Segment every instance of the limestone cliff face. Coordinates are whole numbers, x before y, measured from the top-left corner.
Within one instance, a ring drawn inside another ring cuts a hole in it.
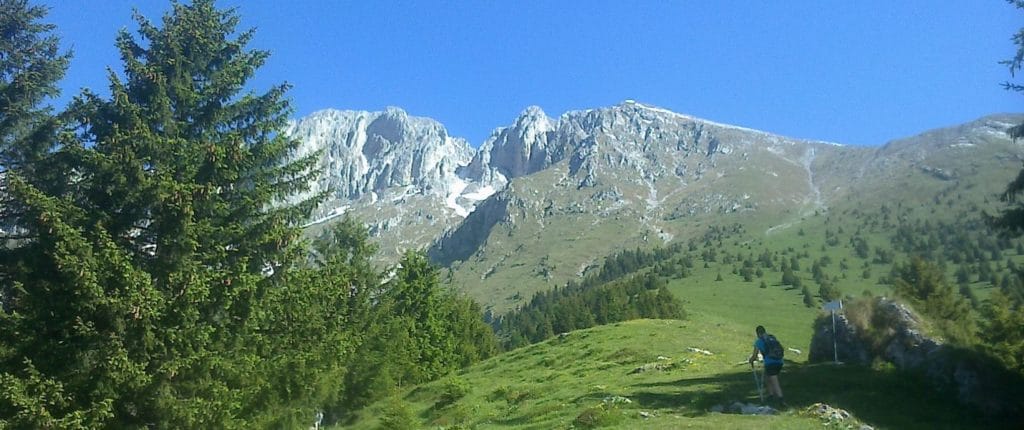
[[[732,214],[766,214],[776,228],[786,228],[803,217],[826,212],[835,203],[888,189],[912,171],[949,184],[976,175],[979,163],[967,161],[977,152],[1019,158],[1019,152],[1005,136],[1004,129],[1021,118],[999,114],[967,124],[896,141],[877,149],[790,138],[702,119],[631,101],[612,106],[568,112],[551,119],[538,107],[528,107],[507,126],[497,128],[477,150],[463,139],[450,136],[440,122],[413,116],[395,107],[379,112],[325,110],[293,122],[286,132],[303,143],[295,156],[317,153],[323,176],[311,185],[310,193],[328,192],[330,198],[316,210],[308,225],[330,224],[332,218],[348,213],[368,223],[383,252],[392,258],[405,250],[437,245],[449,250],[466,249],[447,256],[472,254],[490,242],[486,236],[505,219],[532,220],[542,229],[575,230],[584,222],[594,231],[610,220],[627,219],[616,242],[587,252],[602,256],[615,251],[614,246],[657,239],[666,244],[689,233],[690,226]],[[494,209],[472,217],[479,206],[498,207],[487,200],[517,201],[523,214],[509,218]],[[517,248],[521,238],[501,241]],[[587,255],[569,264],[586,264]],[[530,231],[533,236],[545,239],[550,236]]]
[[[329,190],[331,198],[317,215],[322,216],[345,204],[367,196],[399,190],[410,190],[415,193],[432,195],[442,200],[455,191],[461,191],[466,187],[455,171],[469,162],[474,152],[465,140],[449,136],[445,128],[434,120],[410,116],[399,108],[389,108],[382,112],[345,111],[329,110],[317,112],[289,125],[286,133],[302,142],[297,156],[321,151],[318,168],[323,170],[322,178],[311,185],[313,193]]]
[[[564,155],[562,148],[557,145],[555,134],[556,123],[538,107],[532,106],[522,112],[511,126],[498,128],[491,135],[480,147],[469,166],[464,170],[466,175],[478,181],[506,184],[512,179],[544,170],[560,160]]]

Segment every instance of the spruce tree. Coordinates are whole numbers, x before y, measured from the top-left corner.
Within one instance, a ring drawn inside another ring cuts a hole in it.
[[[438,270],[429,263],[423,254],[409,251],[405,253],[400,262],[394,278],[388,288],[388,292],[393,298],[395,314],[410,319],[413,329],[413,341],[419,353],[419,365],[425,379],[432,379],[453,370],[458,359],[453,355],[455,340],[445,323],[451,317],[445,293],[440,287]]]
[[[993,356],[1003,362],[1006,367],[1024,375],[1024,306],[1001,291],[994,291],[981,309],[983,318],[980,323],[979,336],[984,343],[984,348]]]
[[[25,0],[0,0],[0,246],[7,248],[24,244],[24,239],[31,237],[18,220],[25,211],[24,203],[8,193],[10,177],[19,176],[38,188],[54,186],[56,177],[53,173],[61,170],[51,166],[53,160],[48,154],[55,144],[60,122],[46,103],[59,93],[57,85],[68,67],[70,53],[59,53],[59,40],[53,33],[55,26],[43,22],[47,12],[45,7],[30,4]],[[0,306],[10,291],[5,292],[0,282]],[[6,272],[0,270],[0,279],[6,278]],[[4,251],[0,248],[0,262],[2,264]]]
[[[139,40],[123,31],[116,41],[124,62],[123,79],[111,72],[109,99],[85,92],[67,112],[78,139],[47,150],[47,159],[60,160],[61,188],[43,187],[39,169],[20,168],[9,176],[9,195],[24,206],[21,222],[31,238],[4,258],[4,289],[13,292],[3,323],[3,377],[12,382],[0,397],[1,416],[33,417],[23,425],[51,427],[73,422],[88,427],[159,427],[174,428],[295,427],[300,416],[311,416],[316,403],[331,399],[317,379],[341,380],[337,362],[350,348],[339,334],[347,319],[334,311],[349,302],[345,270],[311,272],[298,226],[321,196],[305,195],[306,185],[316,177],[311,168],[317,154],[300,154],[299,143],[281,134],[290,113],[283,84],[261,94],[245,93],[246,84],[269,54],[246,48],[253,31],[235,32],[239,19],[233,10],[217,10],[211,0],[197,0],[188,5],[177,3],[158,25],[138,15]]]
[[[73,111],[84,131],[81,137],[94,148],[78,158],[83,172],[83,206],[146,265],[162,283],[191,257],[203,264],[226,266],[239,263],[251,274],[286,267],[304,255],[297,250],[298,224],[317,202],[318,198],[297,199],[317,173],[312,167],[318,153],[296,158],[300,143],[281,134],[292,111],[285,95],[289,85],[279,85],[262,94],[245,93],[245,84],[268,58],[269,52],[245,48],[255,33],[251,30],[235,34],[239,19],[233,10],[216,10],[212,0],[201,0],[189,5],[175,3],[160,27],[138,15],[139,39],[122,30],[116,43],[124,61],[124,80],[111,73],[110,82],[111,98],[105,100],[86,92]]]
[[[28,4],[27,0],[0,0],[0,89],[0,167],[0,171],[17,171],[22,177],[33,178],[46,172],[41,170],[41,162],[55,143],[55,135],[59,123],[45,102],[59,93],[57,83],[64,76],[71,54],[59,52],[59,39],[52,33],[56,26],[42,22],[47,12],[46,7]],[[4,225],[11,224],[17,202],[4,196],[2,203]]]
[[[1024,205],[1019,197],[1024,191],[1024,169],[1022,169],[1014,180],[1009,183],[1000,198],[1009,205],[997,216],[990,219],[994,224],[1005,231],[1018,236],[1024,233]],[[1011,77],[1016,77],[1017,73],[1024,67],[1024,27],[1021,27],[1011,38],[1017,49],[1012,58],[999,62],[1008,67]],[[1024,137],[1024,122],[1010,128],[1007,133],[1014,140]],[[1024,94],[1024,85],[1010,81],[1005,81],[1002,86],[1007,90]],[[1020,10],[1024,10],[1024,0],[1007,0]]]
[[[973,321],[970,315],[971,307],[965,298],[947,282],[944,271],[937,265],[918,257],[913,257],[908,263],[894,265],[892,273],[894,280],[893,289],[895,294],[911,302],[919,312],[927,316],[942,330],[945,335],[959,342],[966,343],[972,341],[974,336]]]
[[[1013,370],[1024,374],[1024,360],[1020,357],[1024,350],[1024,332],[1021,328],[1024,321],[1020,314],[1024,308],[1024,298],[1012,291],[1002,290],[992,295],[983,306],[980,336],[985,343],[985,347]],[[1024,201],[1019,197],[1024,191],[1024,168],[1014,180],[1009,183],[1000,198],[1007,205],[997,216],[986,216],[989,222],[1005,234],[1019,237],[1024,231]],[[1008,67],[1011,77],[1015,77],[1024,65],[1024,26],[1011,37],[1017,50],[1010,59],[1000,62]],[[1014,140],[1024,137],[1024,122],[1011,127],[1008,131],[1010,138]],[[1003,84],[1005,89],[1024,94],[1024,85],[1008,81]],[[1024,0],[1007,0],[1019,10],[1024,10]],[[1018,242],[1016,254],[1021,255],[1024,247]],[[1016,271],[1017,278],[1024,278],[1024,273]]]

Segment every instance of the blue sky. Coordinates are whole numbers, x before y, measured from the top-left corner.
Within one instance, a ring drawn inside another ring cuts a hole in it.
[[[258,28],[252,47],[272,51],[272,56],[251,84],[256,90],[284,80],[294,85],[291,95],[299,117],[324,108],[375,110],[398,105],[414,115],[436,118],[453,134],[479,146],[495,127],[509,125],[524,107],[537,104],[553,117],[570,110],[607,106],[631,99],[707,119],[802,138],[872,146],[934,128],[966,122],[990,113],[1024,111],[1024,97],[1003,90],[999,84],[1010,79],[1007,67],[997,64],[1016,52],[1009,37],[1024,24],[1024,13],[1001,0],[885,1],[456,1],[220,0],[219,6],[237,6],[244,26]],[[64,45],[75,52],[64,86],[65,98],[83,88],[106,90],[105,67],[121,68],[113,42],[119,28],[135,29],[131,8],[158,22],[170,2],[147,0],[44,0]]]

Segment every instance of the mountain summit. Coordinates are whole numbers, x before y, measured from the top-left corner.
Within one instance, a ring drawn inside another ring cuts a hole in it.
[[[1007,125],[1020,122],[1020,115],[993,115],[961,126],[937,130],[877,147],[862,147],[784,137],[751,129],[714,122],[629,100],[614,106],[568,112],[553,120],[535,105],[525,109],[507,126],[497,128],[476,151],[464,139],[451,137],[441,124],[391,107],[382,112],[322,110],[292,123],[286,132],[303,141],[300,153],[323,150],[320,166],[326,173],[312,191],[331,190],[330,199],[318,209],[308,228],[314,235],[331,219],[346,212],[368,223],[385,256],[427,247],[433,261],[452,267],[460,281],[517,285],[534,278],[538,288],[578,276],[597,263],[593,260],[622,248],[645,247],[695,237],[710,226],[750,219],[767,234],[796,225],[804,217],[896,193],[915,200],[936,194],[935,190],[984,181],[971,179],[1001,171],[1009,171],[1003,185],[1019,167],[1023,151],[1005,136]]]

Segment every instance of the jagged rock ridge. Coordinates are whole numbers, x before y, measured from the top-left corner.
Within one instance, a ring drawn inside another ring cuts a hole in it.
[[[993,116],[950,129],[939,130],[879,147],[860,147],[788,138],[750,129],[713,122],[629,101],[610,107],[568,112],[553,120],[537,107],[526,108],[509,126],[497,128],[476,152],[463,139],[451,137],[441,124],[391,107],[383,112],[321,111],[293,123],[288,132],[303,141],[300,154],[323,150],[320,166],[327,173],[312,189],[331,190],[331,199],[318,209],[309,229],[315,234],[322,222],[346,212],[368,223],[386,256],[392,257],[405,250],[428,247],[434,260],[449,265],[473,259],[487,262],[477,279],[501,272],[502,264],[528,268],[541,262],[514,262],[537,254],[544,255],[551,246],[587,242],[589,233],[615,227],[615,241],[598,240],[553,271],[552,281],[580,273],[596,256],[649,242],[666,243],[692,234],[700,225],[725,216],[759,213],[776,223],[765,234],[792,227],[801,217],[829,211],[830,205],[893,186],[889,182],[910,170],[947,183],[969,174],[963,155],[991,145],[1011,145],[1001,131],[1018,120],[1016,116]],[[999,156],[1019,166],[1019,151],[1012,149]]]

